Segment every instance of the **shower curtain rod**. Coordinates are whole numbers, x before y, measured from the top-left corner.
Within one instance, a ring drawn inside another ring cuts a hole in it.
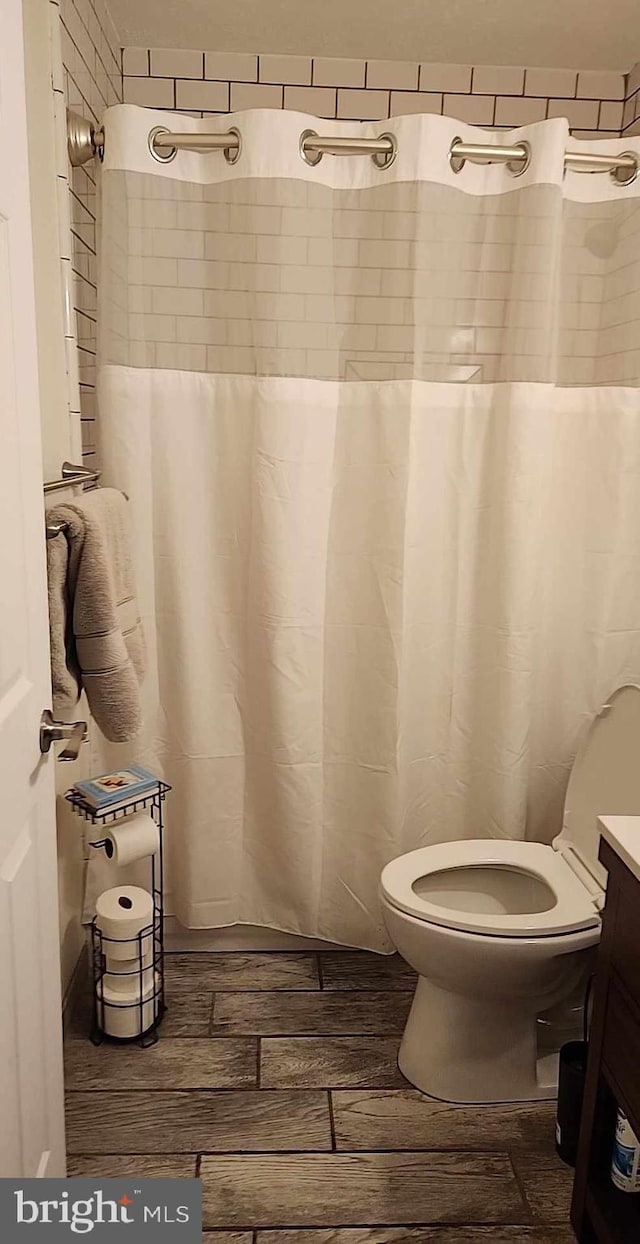
[[[299,149],[303,159],[314,166],[326,155],[369,155],[379,169],[387,168],[395,160],[398,144],[393,134],[385,133],[374,139],[354,137],[322,137],[309,129],[301,134]],[[166,163],[174,158],[178,150],[205,151],[221,150],[229,163],[235,163],[241,153],[242,139],[238,130],[232,129],[225,133],[179,133],[155,126],[148,135],[149,150],[156,159]],[[454,138],[449,151],[450,166],[455,173],[460,172],[466,162],[481,164],[502,163],[515,175],[522,174],[530,164],[531,146],[526,140],[510,146],[462,142],[461,138]],[[565,169],[581,172],[608,172],[619,185],[627,185],[636,179],[640,162],[640,156],[632,151],[624,151],[616,155],[567,151],[564,158]],[[69,158],[72,165],[81,165],[96,156],[103,158],[105,139],[104,129],[94,129],[89,121],[69,112],[67,117]]]

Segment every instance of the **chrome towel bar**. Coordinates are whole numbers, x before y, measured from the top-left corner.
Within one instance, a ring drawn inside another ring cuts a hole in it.
[[[89,468],[66,461],[62,464],[60,479],[44,482],[44,493],[47,494],[77,485],[97,484],[101,475],[100,471],[93,471]]]
[[[44,482],[44,491],[45,495],[82,484],[84,491],[88,487],[97,486],[101,473],[82,466],[65,461],[61,466],[61,479]],[[67,525],[64,521],[46,522],[46,539],[54,538],[66,530]]]

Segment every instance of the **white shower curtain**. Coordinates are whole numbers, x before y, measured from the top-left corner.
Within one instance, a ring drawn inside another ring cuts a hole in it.
[[[640,224],[638,184],[620,187],[608,176],[563,172],[565,147],[619,152],[620,141],[578,143],[559,119],[503,135],[433,116],[394,118],[398,158],[384,171],[365,156],[330,157],[311,168],[298,154],[302,130],[375,137],[384,126],[314,120],[296,113],[259,111],[205,121],[122,106],[107,112],[102,192],[99,393],[101,449],[105,478],[129,493],[151,670],[147,693],[147,736],[139,756],[161,764],[173,788],[169,812],[172,903],[183,924],[200,928],[246,922],[375,949],[388,949],[377,900],[378,874],[389,858],[421,845],[474,836],[550,840],[560,830],[564,789],[580,729],[617,684],[640,679]],[[149,153],[148,133],[155,124],[190,131],[212,127],[242,132],[242,155],[232,166],[220,152],[187,153],[161,164]],[[447,156],[456,135],[468,141],[531,143],[531,167],[517,178],[503,166],[450,168]]]

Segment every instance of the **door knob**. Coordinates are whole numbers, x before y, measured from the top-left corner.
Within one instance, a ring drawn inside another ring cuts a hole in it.
[[[77,759],[82,743],[87,740],[87,725],[86,721],[68,722],[63,722],[55,720],[50,710],[46,709],[41,716],[39,736],[40,750],[42,754],[48,753],[54,741],[66,741],[67,745],[57,758],[61,761],[73,761]]]

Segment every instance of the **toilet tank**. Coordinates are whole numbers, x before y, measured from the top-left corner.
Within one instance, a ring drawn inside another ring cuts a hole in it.
[[[604,815],[640,815],[640,685],[628,684],[619,688],[612,694],[586,729],[574,760],[565,798],[562,832],[554,839],[553,846],[567,855],[574,854],[602,889],[606,889],[607,874],[598,859],[599,833],[598,817]]]

